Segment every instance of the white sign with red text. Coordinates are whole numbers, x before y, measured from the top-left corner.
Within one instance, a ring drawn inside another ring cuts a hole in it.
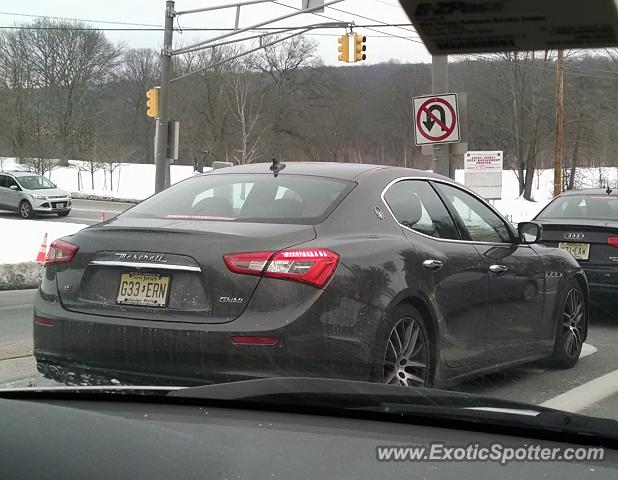
[[[500,199],[502,196],[502,183],[503,155],[503,151],[469,151],[464,156],[465,185],[486,199]]]

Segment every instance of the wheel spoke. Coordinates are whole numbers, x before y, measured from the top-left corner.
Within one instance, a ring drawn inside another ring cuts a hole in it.
[[[384,383],[388,384],[392,384],[393,382],[393,380],[397,380],[397,372],[396,370],[392,370],[394,371],[387,376],[385,375]]]
[[[422,378],[412,374],[410,374],[406,372],[406,380],[411,380],[420,384],[424,384],[424,380]]]
[[[420,328],[414,322],[412,326],[413,330],[412,335],[410,341],[406,350],[403,354],[406,358],[411,358],[412,356],[412,352],[414,351],[418,341],[420,330]]]
[[[398,352],[393,343],[391,339],[389,339],[388,342],[388,346],[392,352],[396,360],[398,357]]]
[[[406,364],[406,370],[407,372],[407,367],[416,368],[426,368],[426,364],[421,362],[412,361],[408,361]]]
[[[404,336],[405,344],[402,350],[404,352],[408,351],[409,347],[410,349],[410,344],[412,340],[414,329],[414,322],[409,322],[406,328],[405,329],[405,334]]]
[[[393,332],[393,336],[394,336],[397,342],[398,346],[397,354],[400,352],[402,352],[404,348],[399,334],[397,330],[397,328],[395,328]]]

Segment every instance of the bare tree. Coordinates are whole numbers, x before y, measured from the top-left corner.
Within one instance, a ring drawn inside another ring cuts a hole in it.
[[[234,160],[239,164],[253,163],[260,155],[257,148],[264,128],[259,126],[263,99],[263,94],[257,92],[255,75],[243,63],[233,74],[230,84],[230,93],[228,97],[229,106],[232,116],[237,123],[239,128],[240,146],[235,151]]]
[[[66,161],[71,152],[73,132],[76,125],[76,112],[80,104],[89,93],[89,89],[112,79],[114,75],[119,56],[120,50],[109,42],[101,31],[87,29],[85,24],[80,23],[43,19],[33,22],[32,29],[24,30],[24,40],[36,86],[43,93],[50,110],[50,118],[54,120],[56,132],[55,138],[58,143],[61,158]]]

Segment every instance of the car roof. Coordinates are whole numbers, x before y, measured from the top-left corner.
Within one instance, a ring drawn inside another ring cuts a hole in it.
[[[578,195],[583,196],[587,195],[602,196],[608,196],[607,189],[597,188],[588,188],[590,189],[573,190],[564,192],[559,195],[562,196],[576,196]],[[618,196],[618,189],[614,189],[610,192],[609,196]]]
[[[425,171],[400,167],[366,164],[327,162],[284,162],[286,166],[281,173],[286,174],[321,176],[346,180],[354,180],[367,172],[389,174],[388,176],[417,177],[444,179],[444,177]],[[270,168],[272,163],[254,163],[254,164],[234,166],[213,170],[203,174],[206,175],[213,175],[237,173],[247,174],[266,173],[271,173]]]
[[[32,172],[20,170],[2,170],[4,171],[0,171],[0,174],[3,174],[15,177],[31,176],[35,175],[38,176],[40,175],[33,172]]]

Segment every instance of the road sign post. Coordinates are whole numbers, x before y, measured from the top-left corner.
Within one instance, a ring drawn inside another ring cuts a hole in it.
[[[459,116],[458,111],[457,94],[432,95],[413,98],[415,117],[415,137],[416,145],[419,146],[430,144],[456,143],[460,141]]]

